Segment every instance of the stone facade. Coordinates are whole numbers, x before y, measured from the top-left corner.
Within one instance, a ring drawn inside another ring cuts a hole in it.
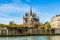
[[[51,23],[51,28],[60,28],[60,14],[55,16],[51,19],[50,25]]]
[[[34,27],[34,25],[39,24],[39,18],[36,13],[32,13],[32,7],[30,10],[30,15],[29,13],[25,13],[25,15],[23,17],[23,24],[25,24],[25,26],[30,27]]]
[[[4,28],[0,28],[0,35],[8,35],[8,30],[5,26]]]

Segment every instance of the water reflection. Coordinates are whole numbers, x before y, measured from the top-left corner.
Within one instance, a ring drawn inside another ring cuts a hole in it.
[[[25,36],[23,37],[0,37],[0,40],[60,40],[60,36]]]

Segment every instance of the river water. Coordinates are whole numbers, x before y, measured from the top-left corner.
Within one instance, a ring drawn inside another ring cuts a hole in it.
[[[0,37],[0,40],[60,40],[60,36],[56,36],[58,35],[54,36],[26,36],[14,37]]]

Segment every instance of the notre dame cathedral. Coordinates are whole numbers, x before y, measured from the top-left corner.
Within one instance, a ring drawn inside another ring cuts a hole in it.
[[[23,24],[27,27],[38,27],[39,23],[39,18],[36,13],[33,13],[32,10],[32,6],[30,9],[30,13],[25,13],[25,15],[23,17]]]

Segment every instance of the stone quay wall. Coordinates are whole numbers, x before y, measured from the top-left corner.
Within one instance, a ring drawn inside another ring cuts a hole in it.
[[[0,35],[41,35],[45,34],[43,35],[52,34],[60,34],[60,32],[57,31],[60,31],[60,29],[49,30],[43,29],[18,29],[20,30],[16,29],[0,29]]]

